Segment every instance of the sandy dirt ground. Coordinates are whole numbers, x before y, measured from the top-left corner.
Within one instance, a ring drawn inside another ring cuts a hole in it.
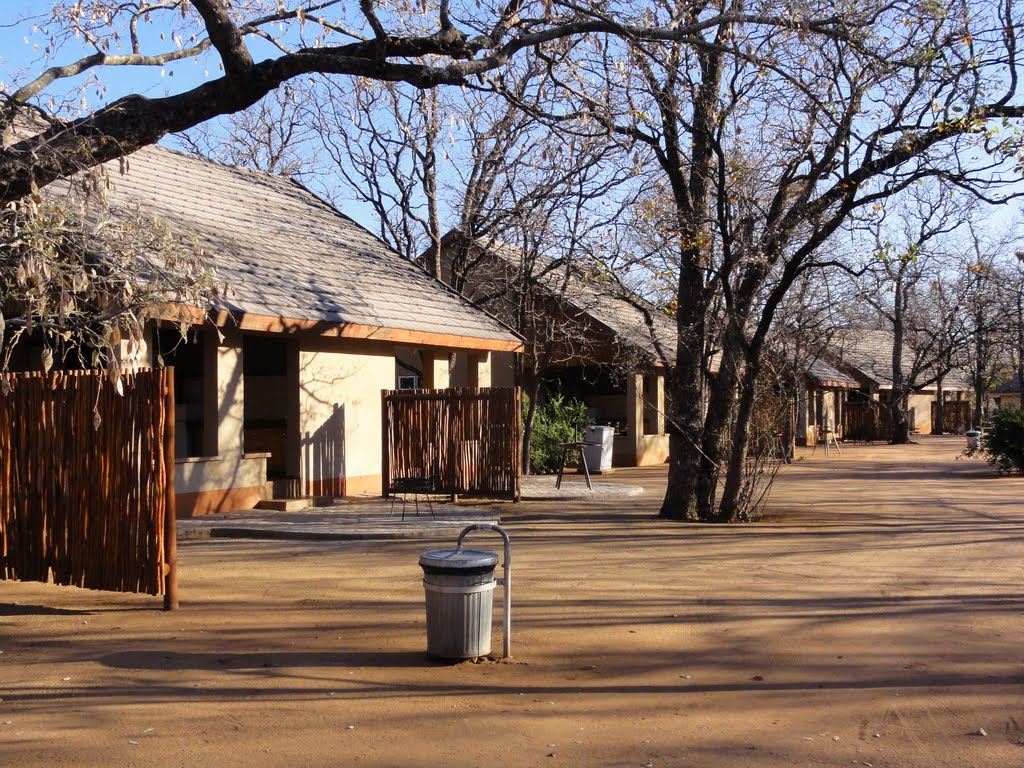
[[[0,765],[159,766],[797,766],[1024,766],[1024,479],[996,477],[982,462],[956,459],[964,438],[945,437],[907,447],[845,446],[842,458],[816,453],[783,470],[772,494],[768,521],[744,526],[684,526],[655,519],[665,476],[664,468],[619,471],[606,479],[645,485],[642,497],[581,503],[549,502],[502,506],[503,521],[513,540],[513,659],[442,664],[426,658],[423,590],[417,557],[430,541],[304,543],[215,540],[182,543],[180,551],[182,609],[164,614],[154,598],[108,594],[36,584],[0,583]],[[473,543],[500,549],[499,540],[481,537]],[[502,648],[497,609],[493,649]]]

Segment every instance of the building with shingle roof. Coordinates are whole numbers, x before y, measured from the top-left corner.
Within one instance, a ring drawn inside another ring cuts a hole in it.
[[[995,408],[1012,407],[1020,408],[1022,400],[1021,385],[1020,379],[1016,376],[1011,379],[1001,384],[994,389],[991,396],[994,402]]]
[[[522,332],[527,342],[522,365],[524,378],[540,376],[543,386],[585,402],[591,423],[615,428],[613,462],[620,466],[659,464],[667,460],[665,370],[675,362],[676,334],[674,318],[633,293],[609,275],[568,262],[526,253],[520,248],[498,240],[479,237],[470,241],[458,231],[449,232],[442,240],[442,279],[454,283],[455,262],[471,265],[464,269],[464,292],[475,303]],[[511,383],[514,367],[510,356],[495,355],[496,375]]]
[[[796,399],[795,439],[798,444],[813,445],[830,437],[843,438],[843,407],[847,391],[857,389],[860,385],[857,380],[818,357],[805,366],[802,388]]]
[[[893,368],[892,364],[893,334],[888,330],[855,327],[842,330],[835,335],[833,344],[828,349],[829,362],[858,381],[857,394],[851,395],[849,411],[862,407],[871,407],[878,411],[877,404],[888,402],[893,386]],[[937,392],[934,369],[921,365],[915,380],[920,383],[907,398],[908,419],[911,430],[927,434],[933,431],[932,418]],[[946,373],[941,379],[944,399],[948,402],[962,402],[965,395],[971,388],[968,382],[955,370]],[[907,346],[904,350],[902,360],[903,376],[908,376],[915,366],[914,352]],[[964,417],[967,418],[967,407],[960,407]],[[959,425],[964,429],[970,425]]]
[[[396,360],[412,351],[421,362],[420,383],[425,387],[490,386],[490,355],[522,350],[522,340],[509,328],[395,253],[376,237],[314,193],[289,178],[228,165],[154,146],[141,150],[106,168],[112,212],[132,208],[200,245],[223,288],[211,307],[169,307],[165,315],[175,322],[154,322],[146,331],[146,346],[135,353],[134,363],[175,365],[178,513],[184,516],[252,507],[269,496],[323,497],[382,492],[382,390],[396,389],[402,371]],[[177,322],[184,316],[193,324],[184,341]],[[457,359],[457,380],[450,376],[450,357]]]

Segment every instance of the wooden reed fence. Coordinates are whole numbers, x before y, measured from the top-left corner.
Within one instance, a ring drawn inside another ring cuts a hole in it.
[[[943,402],[943,415],[942,424],[938,424],[938,405],[934,400],[931,404],[931,413],[932,433],[937,434],[947,433],[952,434],[961,433],[971,429],[972,413],[972,404],[968,401],[948,401]]]
[[[163,594],[165,608],[177,607],[174,499],[174,406],[173,369],[140,371],[122,376],[123,395],[118,395],[103,372],[0,373],[0,579],[38,581],[112,591]]]
[[[429,487],[431,493],[519,499],[520,495],[521,456],[520,393],[518,388],[455,389],[383,391],[383,489],[385,497],[409,487],[410,481],[425,481],[416,485],[421,488]]]
[[[863,400],[857,401],[851,400],[843,405],[843,439],[851,441],[870,441],[890,440],[893,433],[892,419],[888,408],[874,400],[867,401]]]

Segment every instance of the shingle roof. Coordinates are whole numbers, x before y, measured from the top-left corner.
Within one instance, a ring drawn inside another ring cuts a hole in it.
[[[540,256],[535,282],[550,293],[607,328],[623,343],[657,360],[661,359],[658,348],[670,364],[674,363],[676,351],[676,326],[672,318],[641,298],[630,293],[622,286],[608,277],[597,274],[589,274],[566,262],[558,263]],[[485,238],[476,238],[476,245],[483,250],[500,258],[517,269],[522,269],[523,254],[520,248]],[[449,233],[448,238],[458,234]]]
[[[994,394],[1017,394],[1021,393],[1021,386],[1020,381],[1016,376],[1014,378],[1000,385],[994,390]]]
[[[875,382],[883,389],[892,387],[892,361],[893,335],[890,331],[849,327],[836,335],[836,363],[859,373]],[[943,377],[943,389],[967,390],[971,387],[962,377],[952,370]],[[910,369],[913,363],[913,354],[905,348],[903,356],[904,374]],[[926,377],[930,377],[930,373],[925,372]]]
[[[807,375],[824,386],[854,389],[858,388],[860,384],[857,380],[825,362],[821,360],[817,360],[808,367]]]
[[[108,169],[113,189],[109,196],[113,204],[134,204],[147,214],[164,220],[181,232],[194,233],[215,264],[218,282],[229,287],[219,306],[232,312],[337,325],[356,325],[434,335],[466,338],[483,342],[480,349],[520,343],[512,331],[399,256],[377,238],[301,185],[287,178],[222,164],[158,147],[148,147],[130,155],[124,175],[114,163]]]

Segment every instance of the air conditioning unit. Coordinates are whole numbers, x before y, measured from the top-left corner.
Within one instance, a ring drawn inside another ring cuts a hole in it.
[[[403,375],[398,377],[398,390],[408,390],[420,388],[420,379],[418,375]]]

